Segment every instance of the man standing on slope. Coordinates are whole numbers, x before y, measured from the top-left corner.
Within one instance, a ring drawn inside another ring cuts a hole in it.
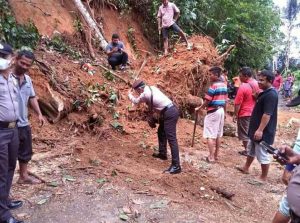
[[[41,127],[45,121],[41,113],[35,93],[32,82],[30,77],[26,74],[31,66],[35,58],[33,53],[26,50],[21,50],[17,55],[15,64],[13,68],[13,73],[19,81],[19,105],[20,115],[19,120],[17,124],[18,126],[19,138],[20,142],[18,156],[20,171],[20,175],[18,183],[23,184],[32,184],[41,183],[36,179],[29,176],[27,168],[28,166],[28,162],[31,160],[33,152],[32,151],[32,143],[31,128],[29,124],[28,115],[28,102],[36,113],[41,124]]]
[[[178,8],[175,4],[170,2],[167,0],[162,0],[162,4],[159,8],[157,16],[158,20],[158,25],[159,33],[163,32],[162,33],[163,38],[164,42],[164,54],[167,55],[168,53],[168,34],[170,29],[178,33],[181,37],[185,41],[187,45],[187,49],[189,49],[190,50],[192,46],[188,42],[187,38],[185,34],[176,23],[177,19],[178,19],[180,14],[180,10]]]

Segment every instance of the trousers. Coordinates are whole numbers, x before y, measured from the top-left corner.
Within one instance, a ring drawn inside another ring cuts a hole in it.
[[[9,195],[11,187],[17,159],[18,155],[19,142],[18,133],[18,128],[0,128],[0,221],[4,221],[12,216],[8,207]]]
[[[117,66],[123,64],[121,65],[126,65],[128,61],[128,54],[125,52],[120,53],[122,54],[117,54],[113,55],[108,58],[108,62],[111,66],[113,70],[115,70]]]
[[[159,153],[163,155],[167,155],[167,144],[168,142],[171,149],[172,162],[172,165],[176,165],[174,166],[180,165],[179,150],[177,139],[176,128],[179,117],[179,112],[176,106],[171,106],[173,107],[168,108],[161,116],[159,120],[159,125],[157,135],[158,133],[159,149]]]

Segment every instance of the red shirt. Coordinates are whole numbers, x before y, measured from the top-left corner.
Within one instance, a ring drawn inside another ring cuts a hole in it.
[[[273,87],[278,90],[279,90],[280,86],[283,82],[283,79],[281,75],[277,75],[276,77],[275,75],[275,78],[273,82]]]
[[[259,89],[257,81],[255,79],[251,79],[246,83],[242,83],[238,90],[237,94],[235,98],[234,104],[236,105],[240,105],[240,109],[239,112],[238,117],[246,117],[251,116],[252,112],[256,102],[254,96],[253,98],[253,93],[256,92],[260,92],[261,90]]]

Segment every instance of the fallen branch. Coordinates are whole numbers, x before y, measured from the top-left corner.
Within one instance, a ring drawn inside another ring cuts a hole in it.
[[[139,70],[135,76],[133,81],[137,80],[139,76],[141,73],[141,72],[145,66],[147,62],[148,58],[150,54],[148,53],[146,53],[146,55],[142,64]]]
[[[122,77],[111,70],[100,64],[93,64],[94,66],[98,66],[105,70],[109,72],[116,77],[121,80],[128,85],[131,86],[130,82],[127,80],[126,80]]]

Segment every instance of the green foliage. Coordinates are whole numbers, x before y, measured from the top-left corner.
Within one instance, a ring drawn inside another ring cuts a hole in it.
[[[9,5],[8,1],[2,0],[0,0],[0,40],[8,43],[12,45],[13,47],[18,49],[22,47],[22,46],[26,46],[31,48],[34,49],[39,41],[40,37],[40,36],[36,27],[31,21],[24,25],[17,24],[11,9]]]
[[[78,59],[82,57],[81,53],[79,51],[75,50],[70,46],[65,43],[63,39],[60,35],[55,35],[54,37],[46,42],[47,47],[48,47],[51,49],[58,51],[58,52],[66,54],[70,56],[74,59]]]
[[[132,27],[131,26],[128,30],[127,35],[129,41],[132,47],[135,52],[137,51],[137,48],[135,36],[135,29]]]
[[[178,23],[183,30],[189,34],[202,34],[212,36],[218,49],[222,53],[232,44],[236,44],[236,48],[231,54],[225,64],[226,68],[235,74],[240,67],[245,65],[259,69],[263,68],[274,53],[275,46],[280,43],[282,36],[279,30],[280,22],[279,10],[274,7],[272,0],[255,0],[251,1],[247,0],[197,0],[193,1],[189,0],[172,0],[181,11]],[[157,26],[157,21],[156,17],[158,8],[161,4],[161,0],[148,0],[142,1],[132,0],[128,0],[129,4],[142,15],[143,25],[145,34],[153,43],[158,44]]]

